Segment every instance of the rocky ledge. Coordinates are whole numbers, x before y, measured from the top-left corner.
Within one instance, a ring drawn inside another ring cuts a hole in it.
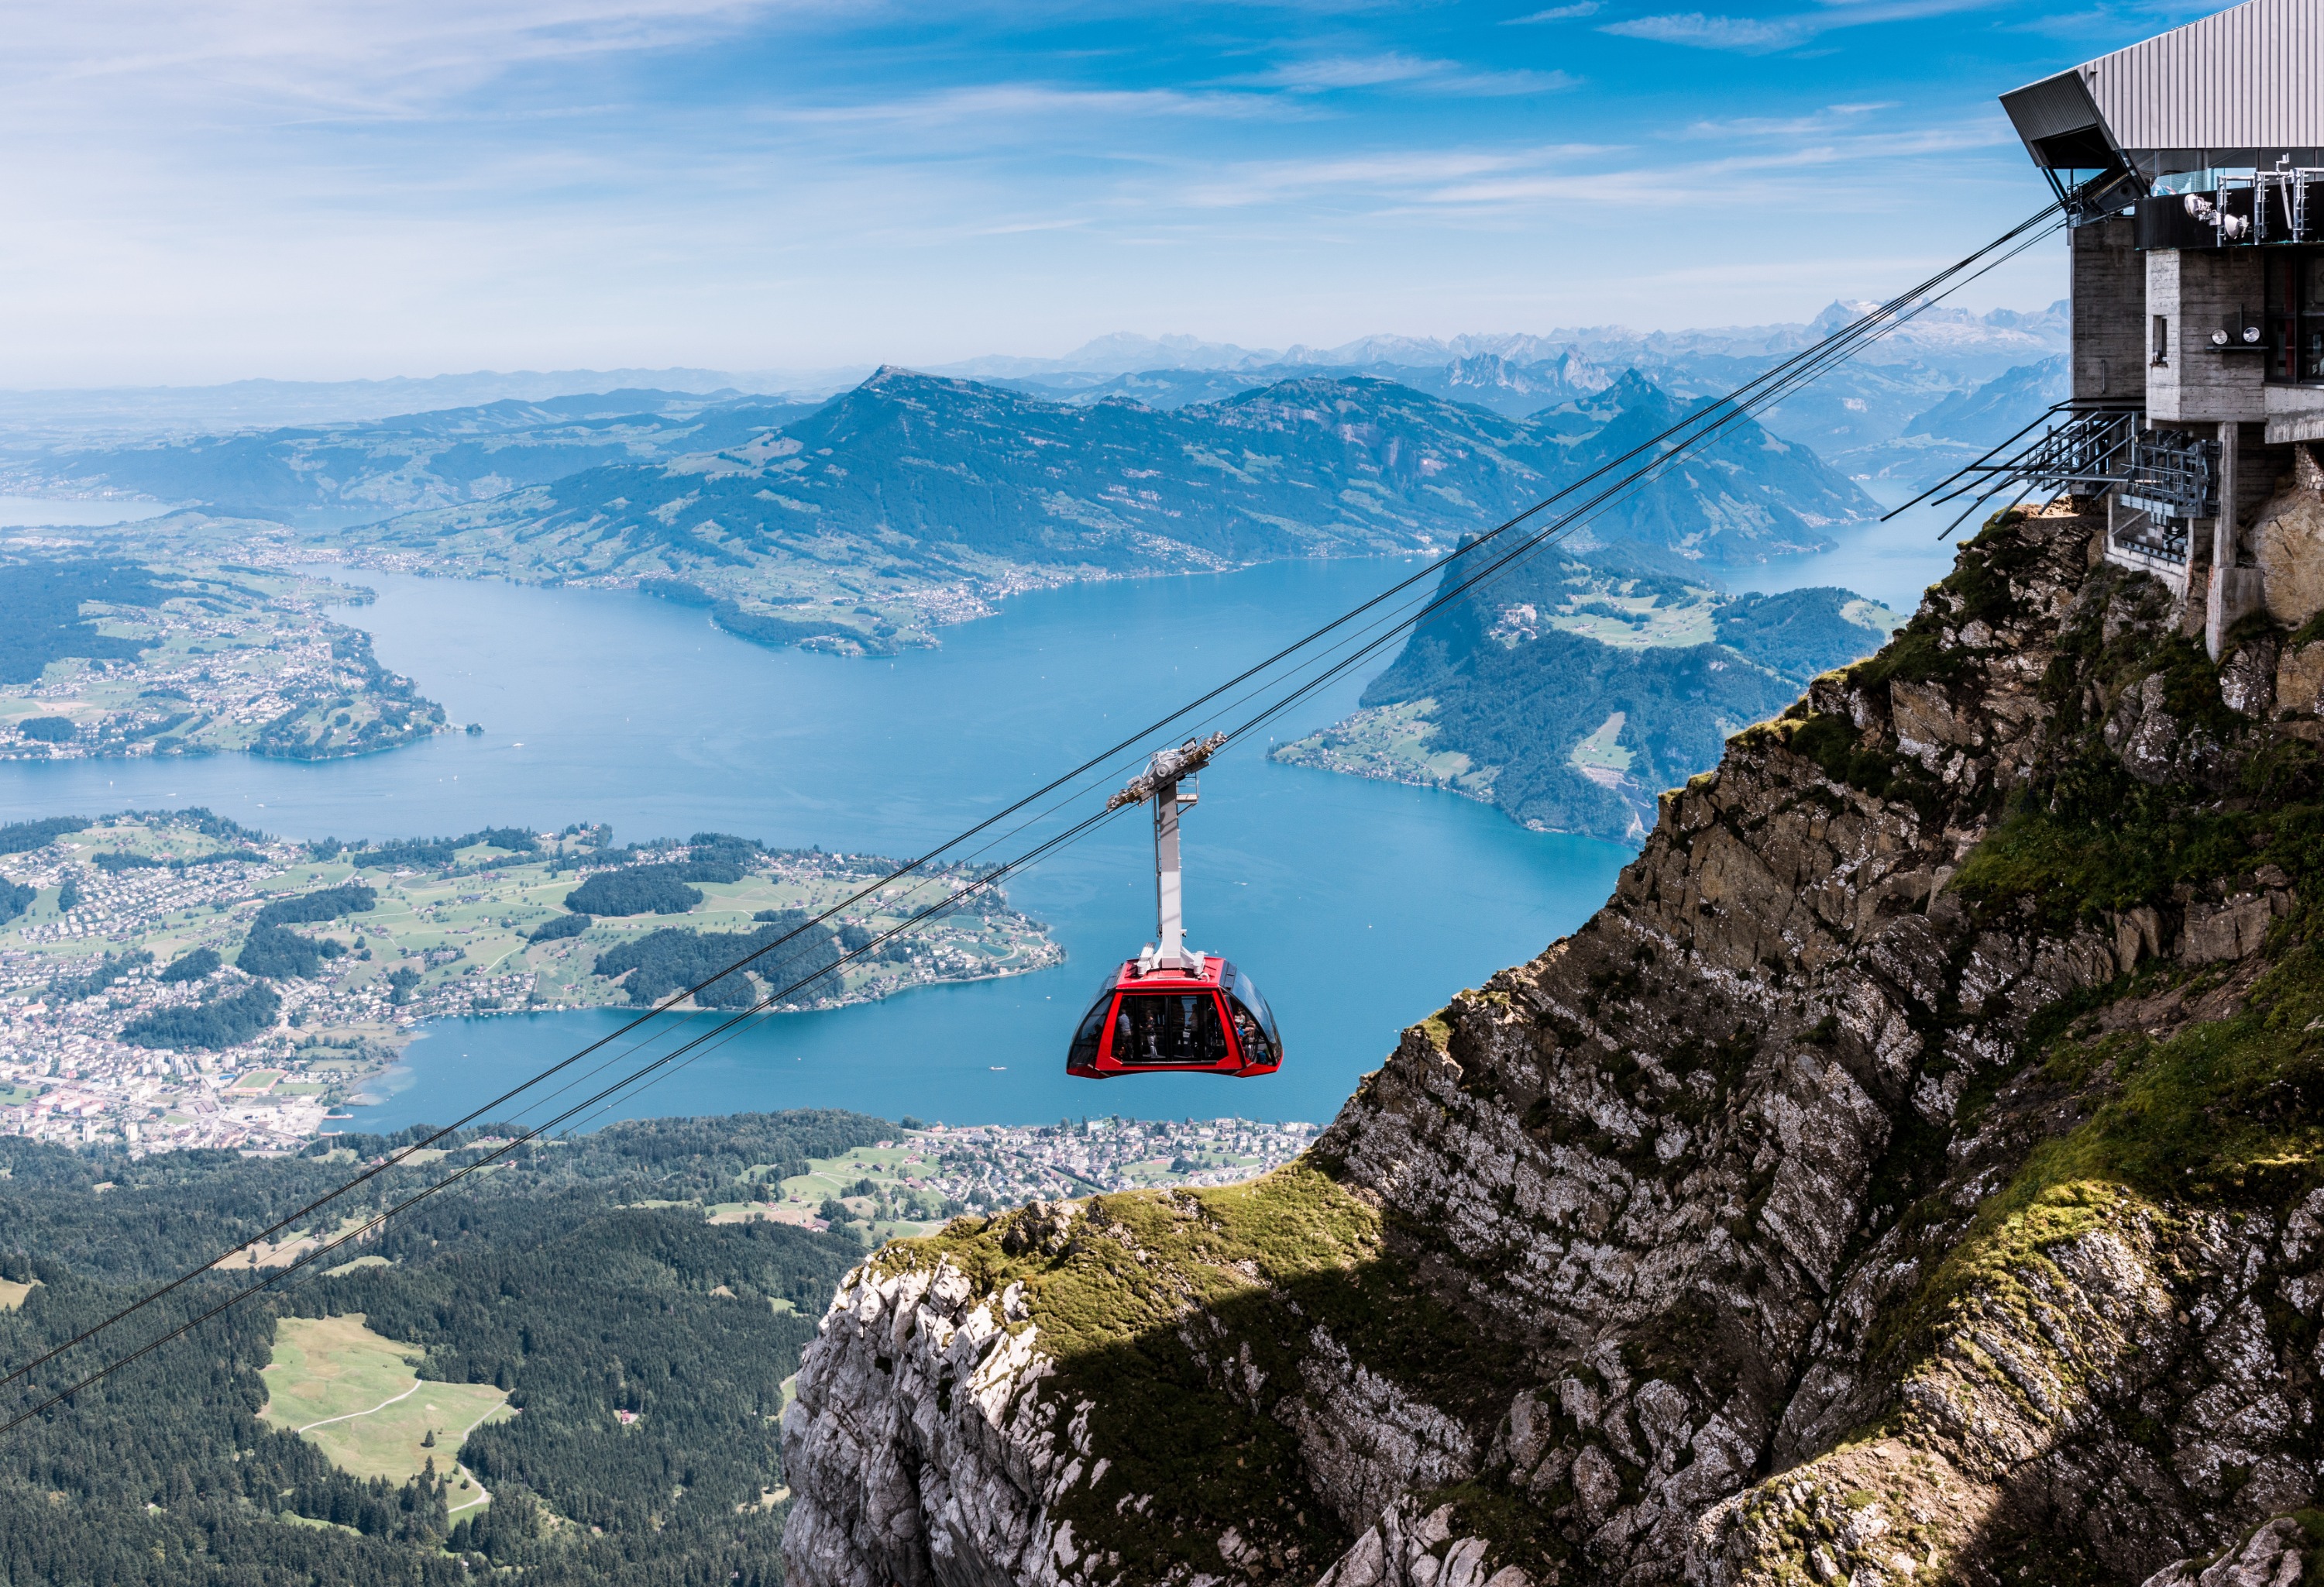
[[[1036,1205],[883,1250],[835,1298],[784,1423],[791,1587],[1324,1583],[1326,1587],[1545,1587],[1558,1582],[2292,1583],[2318,1536],[2319,1324],[2324,1300],[2324,969],[2311,900],[2324,895],[2324,781],[2314,634],[2251,619],[2215,668],[2159,584],[2098,559],[2093,519],[2064,504],[1990,524],[1880,655],[1819,680],[1784,716],[1735,737],[1719,770],[1665,797],[1647,845],[1588,926],[1412,1029],[1302,1161],[1245,1186]]]

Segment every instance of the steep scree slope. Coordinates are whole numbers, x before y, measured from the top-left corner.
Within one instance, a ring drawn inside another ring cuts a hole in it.
[[[2317,1468],[2317,1324],[2324,1311],[2324,957],[2310,942],[2324,853],[2316,696],[2324,648],[2254,623],[2218,669],[2184,638],[2159,586],[2092,560],[2093,521],[2065,508],[1989,525],[1891,644],[1731,743],[1720,769],[1665,797],[1656,831],[1586,927],[1412,1029],[1302,1163],[1242,1187],[1035,1206],[886,1249],[844,1284],[805,1362],[783,1430],[793,1587],[1323,1582],[1327,1587],[1522,1587],[1525,1582],[2293,1582],[2305,1568]]]

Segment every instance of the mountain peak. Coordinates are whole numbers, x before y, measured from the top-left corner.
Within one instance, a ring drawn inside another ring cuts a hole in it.
[[[1830,336],[1879,308],[1878,304],[1868,300],[1836,299],[1809,322],[1807,329],[1819,337]]]

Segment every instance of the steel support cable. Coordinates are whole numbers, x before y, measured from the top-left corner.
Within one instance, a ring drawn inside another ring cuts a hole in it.
[[[657,1038],[650,1032],[621,1055],[607,1058],[579,1075],[570,1078],[552,1090],[528,1101],[510,1122],[521,1122],[523,1112],[547,1104],[618,1063],[622,1057],[633,1055]],[[890,939],[895,932],[883,935],[863,949],[851,951],[832,965],[804,978],[773,999],[765,1000],[743,1010],[743,1014],[763,1020],[778,1011],[771,1004],[857,956],[860,952],[868,952],[870,947]],[[1062,796],[1045,809],[1007,831],[997,835],[972,853],[971,858],[987,852],[1010,835],[1026,831],[1037,822],[1057,812],[1084,794],[1083,789]],[[732,1019],[709,1034],[715,1038],[690,1052],[685,1062],[676,1066],[682,1068],[705,1053],[715,1050],[741,1032]],[[907,925],[918,923],[954,902],[970,889],[960,893],[950,894],[928,909],[918,913]],[[1087,834],[1084,828],[1070,835],[1055,848],[1046,850],[1045,854],[1059,852]],[[558,1131],[560,1138],[568,1138],[588,1125],[570,1124]],[[911,890],[916,891],[927,886],[934,878],[924,878],[911,884]],[[715,981],[734,971],[740,965],[730,965],[711,979]],[[688,1018],[696,1019],[716,1012],[708,1009],[699,1009]],[[599,1111],[608,1111],[627,1099],[616,1097]],[[640,1087],[641,1091],[666,1075],[657,1075]],[[630,1078],[633,1081],[650,1071],[641,1070]],[[600,1097],[609,1093],[601,1092]]]
[[[119,1370],[190,1333],[193,1329],[385,1224],[388,1221],[459,1183],[649,1074],[683,1059],[805,986],[903,933],[967,896],[997,884],[1001,879],[1075,841],[1120,814],[1117,810],[1101,810],[975,881],[969,887],[922,910],[835,961],[776,991],[634,1074],[489,1149],[481,1157],[383,1209],[355,1228],[332,1238],[263,1278],[234,1292],[198,1314],[0,1423],[2,1437]]]
[[[275,1286],[417,1205],[592,1108],[603,1110],[636,1095],[730,1039],[786,997],[957,902],[960,897],[983,890],[1008,874],[1071,844],[1117,812],[1103,811],[926,909],[827,965],[765,997],[713,1028],[556,1115],[519,1132],[487,1153],[268,1275],[0,1425],[4,1435],[251,1296]],[[1246,734],[1389,642],[1405,627],[1506,569],[1553,535],[1571,529],[1622,490],[1692,450],[1691,447],[1665,454],[1554,526],[1493,562],[1460,585],[1432,598],[1412,617],[1379,625],[1378,635],[1233,730],[1232,737]],[[68,1344],[11,1375],[22,1375],[71,1346]]]
[[[1779,384],[1740,398],[1734,395],[1692,417],[1711,412],[1713,420],[1700,434],[1674,444],[1671,449],[1557,520],[1554,524],[1521,542],[1518,550],[1494,561],[1485,571],[1444,592],[1406,603],[1390,615],[1337,642],[1322,654],[1324,658],[1366,632],[1382,632],[1385,639],[1422,620],[1452,598],[1505,570],[1517,558],[1583,525],[1632,487],[1645,481],[1669,463],[1683,459],[1738,420],[1781,400],[1860,351],[1864,346],[1900,328],[1920,313],[2043,240],[2055,226],[2048,226],[2020,242],[2001,255],[1930,296],[1918,289],[1891,301],[1908,305],[1886,321],[1876,324],[1877,311],[1786,364],[1795,365]],[[1525,519],[1521,514],[1436,562],[1336,621],[1335,625],[1396,594],[1471,552]],[[1384,641],[1376,639],[1361,645],[1349,660],[1332,664],[1315,680],[1286,697],[1259,718],[1231,732],[1234,736],[1272,715],[1379,649]],[[1211,724],[1226,714],[1232,702],[1227,702],[1193,724],[1197,728]],[[2009,235],[2021,235],[2028,226],[2039,226],[2048,213],[2044,211]],[[1733,411],[1717,412],[1716,407],[1732,402]],[[1629,458],[1653,442],[1647,442],[1623,456]],[[1557,498],[1553,497],[1527,512],[1536,512]],[[1322,656],[1301,663],[1302,667],[1319,665]],[[1239,698],[1247,700],[1260,690],[1248,689]],[[1605,473],[1602,467],[1577,484]],[[1681,426],[1662,432],[1666,438]]]
[[[920,872],[942,855],[1137,744],[1495,540],[1644,453],[1692,429],[1712,434],[1844,358],[1937,300],[1928,295],[2043,224],[2058,208],[2053,202],[1979,249],[1878,306],[1821,341],[1776,364],[1717,401],[1707,404],[1521,512],[1038,789],[691,986],[674,992],[634,1019],[432,1133],[400,1149],[212,1259],[190,1269],[48,1352],[0,1376],[3,1387],[108,1329],[253,1246],[293,1227],[315,1213],[611,1044],[638,1030],[704,989],[904,877]],[[1676,446],[1648,466],[1655,466],[1681,451]],[[1516,555],[1538,547],[1545,537],[1536,537]],[[1351,661],[1333,669],[1327,678],[1345,671]]]
[[[1088,762],[908,865],[897,869],[788,932],[692,985],[669,996],[624,1025],[448,1124],[385,1157],[381,1161],[204,1264],[185,1272],[82,1332],[0,1376],[0,1386],[14,1381],[112,1327],[207,1272],[217,1269],[244,1251],[301,1223],[312,1213],[463,1128],[503,1109],[506,1104],[586,1057],[635,1032],[638,1039],[565,1084],[525,1104],[529,1107],[551,1100],[670,1033],[666,1029],[646,1029],[654,1020],[715,983],[743,968],[761,956],[926,864],[930,858],[977,832],[989,827],[1122,749],[1120,745]],[[683,1012],[679,1028],[710,1016],[710,1010],[699,1008]],[[1051,814],[1079,794],[1066,794],[1032,819]],[[1023,831],[1029,820],[1010,830]],[[925,886],[929,879],[924,877],[915,886]]]
[[[2039,442],[1997,464],[1996,460],[2036,429],[2047,425],[2061,411],[2073,411],[2070,401],[2052,405],[2003,440],[1912,499],[1881,516],[1884,523],[1921,504],[1945,505],[1970,495],[1978,484],[1968,483],[1972,475],[2001,475],[2000,483],[1983,492],[1937,538],[1944,540],[1987,503],[2016,484],[2016,499],[2022,499],[2029,484],[2015,471],[2024,468],[2024,458],[2044,443]],[[2039,236],[2015,248],[1986,268],[1990,269],[2026,250]]]

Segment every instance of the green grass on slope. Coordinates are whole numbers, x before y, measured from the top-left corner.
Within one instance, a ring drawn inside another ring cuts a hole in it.
[[[1517,1342],[1451,1313],[1416,1287],[1386,1246],[1382,1215],[1305,1159],[1247,1185],[1202,1191],[1110,1195],[1090,1200],[1058,1254],[1007,1254],[1001,1241],[1019,1215],[954,1221],[942,1234],[893,1247],[878,1260],[890,1271],[945,1258],[995,1290],[1020,1279],[1043,1345],[1059,1362],[1054,1395],[1066,1407],[1090,1398],[1092,1447],[1111,1462],[1102,1480],[1076,1484],[1056,1507],[1083,1545],[1118,1552],[1131,1578],[1158,1576],[1180,1561],[1213,1573],[1224,1567],[1216,1541],[1231,1527],[1281,1570],[1319,1572],[1351,1541],[1307,1478],[1296,1435],[1274,1413],[1281,1401],[1306,1394],[1300,1370],[1321,1328],[1366,1367],[1468,1424],[1498,1413],[1522,1363]]]
[[[2258,979],[2241,1013],[2192,1026],[2161,1042],[2135,1031],[2058,1038],[2039,1056],[2048,1079],[2107,1087],[2108,1097],[2078,1130],[2035,1148],[2009,1184],[1982,1204],[1968,1232],[1937,1269],[1891,1335],[1891,1348],[1918,1354],[1945,1330],[1950,1314],[1980,1296],[2021,1299],[2020,1273],[2047,1266],[2046,1249],[2139,1209],[2167,1223],[2172,1204],[2211,1204],[2235,1210],[2282,1209],[2324,1182],[2324,948],[2302,942]]]

